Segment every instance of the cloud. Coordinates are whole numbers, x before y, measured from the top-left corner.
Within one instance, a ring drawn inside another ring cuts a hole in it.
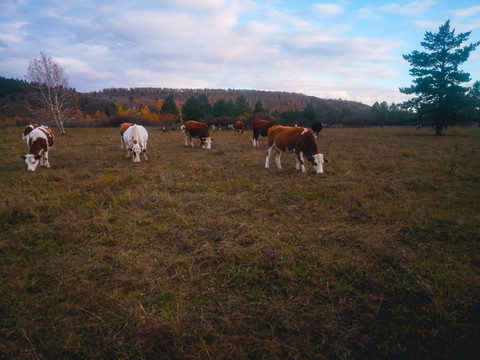
[[[462,18],[474,16],[480,13],[480,7],[478,4],[477,6],[473,6],[465,9],[461,9],[453,11],[452,14],[456,17]]]
[[[330,16],[337,15],[343,12],[343,6],[336,4],[331,3],[325,4],[326,3],[321,3],[319,4],[315,4],[314,7],[317,14],[322,17],[326,16]]]
[[[396,14],[407,15],[418,15],[423,13],[429,9],[429,8],[435,4],[435,1],[431,0],[425,0],[423,1],[414,1],[404,5],[397,3],[393,3],[380,7],[379,10],[383,12]]]

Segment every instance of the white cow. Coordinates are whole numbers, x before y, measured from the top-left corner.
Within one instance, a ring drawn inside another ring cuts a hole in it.
[[[146,161],[148,160],[146,154],[147,148],[148,132],[143,126],[134,124],[136,125],[131,126],[124,132],[123,137],[123,141],[125,142],[127,149],[127,157],[131,157],[129,156],[132,155],[132,159],[134,163],[139,163],[141,153],[143,153]]]

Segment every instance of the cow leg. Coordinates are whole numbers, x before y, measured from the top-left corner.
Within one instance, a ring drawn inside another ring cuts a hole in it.
[[[296,157],[296,169],[299,170],[301,166],[301,169],[302,173],[305,173],[304,159],[303,152],[300,152]]]
[[[281,156],[282,152],[277,150],[275,157],[276,162],[278,169],[282,169],[281,163],[280,159],[281,161]]]
[[[123,136],[121,136],[121,149],[123,149],[124,148],[123,143],[124,143],[123,138]]]
[[[265,168],[269,168],[269,161],[272,149],[273,149],[274,145],[271,146],[267,148],[267,153],[265,163]]]
[[[189,142],[188,139],[189,141],[188,137],[189,137],[188,133],[185,133],[185,146],[189,146]]]
[[[50,165],[48,159],[48,151],[44,151],[44,152],[41,159],[40,158],[40,163],[44,162],[43,163],[42,165],[48,168],[50,168]]]
[[[148,159],[146,155],[146,148],[143,152],[145,160],[149,160]]]

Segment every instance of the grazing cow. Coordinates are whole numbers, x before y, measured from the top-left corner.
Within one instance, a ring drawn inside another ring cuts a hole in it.
[[[121,144],[121,149],[125,148],[124,147],[124,144],[123,135],[128,128],[134,125],[132,124],[134,123],[122,123],[120,126]]]
[[[132,159],[134,163],[140,163],[140,156],[143,152],[146,161],[148,160],[146,154],[147,150],[148,132],[143,126],[134,124],[136,125],[129,126],[125,131],[123,135],[123,140],[127,148],[127,158],[132,154]]]
[[[27,145],[29,146],[29,153],[21,157],[26,161],[28,171],[35,171],[38,165],[48,167],[49,169],[50,165],[48,159],[48,152],[54,143],[54,135],[50,127],[40,126],[30,131],[30,132],[26,138]]]
[[[275,125],[279,125],[275,122],[267,120],[266,120],[253,119],[255,120],[252,120],[251,125],[253,132],[253,146],[259,147],[258,141],[259,135],[266,137],[269,128]]]
[[[234,125],[233,124],[229,124],[227,127],[227,130],[234,130]]]
[[[185,146],[189,146],[194,147],[193,138],[200,138],[200,145],[202,148],[211,149],[211,144],[213,140],[210,136],[208,126],[207,124],[202,122],[196,121],[187,121],[185,124]]]
[[[422,125],[421,124],[417,124],[416,126],[416,130],[417,130],[421,129]]]
[[[312,130],[314,134],[315,138],[317,138],[319,133],[322,129],[324,126],[323,124],[318,122],[314,122],[311,127]]]
[[[164,127],[163,125],[162,130],[165,134],[167,131],[167,127],[165,126]]]
[[[37,128],[38,126],[38,124],[33,124],[31,123],[26,126],[25,125],[25,130],[23,132],[22,136],[22,140],[25,140],[27,137],[32,131],[32,130]]]
[[[243,133],[245,129],[245,126],[243,122],[241,121],[236,121],[234,127],[235,125],[235,130],[238,135],[244,134]]]
[[[275,158],[278,169],[282,169],[280,160],[282,152],[290,151],[294,151],[296,155],[296,167],[297,171],[301,167],[302,172],[305,172],[304,160],[305,158],[311,162],[316,173],[323,173],[323,163],[329,160],[322,154],[320,154],[318,148],[313,132],[309,129],[301,127],[291,127],[278,125],[271,127],[268,131],[268,141],[267,154],[265,163],[265,167],[269,169],[269,160],[272,150],[276,149],[276,154]]]

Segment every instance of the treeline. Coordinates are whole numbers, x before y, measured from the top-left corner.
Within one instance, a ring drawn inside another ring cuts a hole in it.
[[[274,120],[283,124],[297,124],[301,126],[309,126],[316,121],[335,126],[361,127],[391,125],[412,125],[417,121],[412,113],[402,110],[401,106],[396,104],[376,103],[371,107],[361,103],[338,99],[325,99],[294,93],[248,90],[146,88],[111,89],[95,92],[78,94],[80,106],[78,117],[69,121],[66,126],[100,127],[105,126],[117,126],[123,122],[133,122],[149,126],[158,126],[177,127],[182,121],[193,120],[201,120],[211,125],[224,126],[232,124],[238,119],[242,119],[248,125],[252,118],[262,118]],[[15,105],[11,100],[23,97],[22,90],[25,85],[24,81],[0,78],[0,93],[7,103],[10,114],[3,110],[0,114],[0,124],[21,125],[33,120],[24,114],[24,108],[18,100]]]

